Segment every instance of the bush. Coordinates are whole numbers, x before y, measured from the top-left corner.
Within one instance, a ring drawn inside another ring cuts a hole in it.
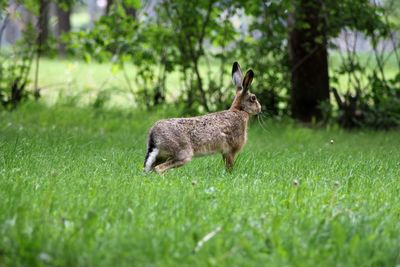
[[[23,33],[23,37],[13,48],[13,49],[5,53],[0,53],[0,101],[2,106],[7,109],[15,109],[21,101],[33,94],[37,99],[39,96],[39,91],[35,90],[33,93],[29,92],[27,88],[30,82],[29,75],[35,55],[36,47],[32,42],[35,38],[35,34],[31,24]]]

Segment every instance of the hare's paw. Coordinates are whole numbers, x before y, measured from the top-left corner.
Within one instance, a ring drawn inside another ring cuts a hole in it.
[[[163,164],[161,164],[159,165],[155,167],[154,166],[154,171],[158,173],[159,174],[163,173],[165,170],[161,165]]]

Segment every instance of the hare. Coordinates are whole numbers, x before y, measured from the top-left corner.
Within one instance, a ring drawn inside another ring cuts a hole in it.
[[[144,164],[144,171],[147,172],[154,170],[160,173],[172,168],[179,167],[190,161],[192,157],[221,152],[228,172],[232,170],[234,163],[235,156],[242,148],[247,140],[247,126],[250,115],[261,113],[261,106],[255,95],[249,92],[249,88],[252,82],[254,74],[252,70],[247,71],[244,79],[239,64],[235,62],[232,69],[232,77],[233,83],[236,87],[236,95],[231,106],[228,110],[190,118],[176,118],[157,121],[149,131],[147,152]]]

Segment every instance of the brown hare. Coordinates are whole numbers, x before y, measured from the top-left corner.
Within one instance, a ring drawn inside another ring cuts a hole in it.
[[[254,74],[252,70],[247,71],[244,79],[239,64],[235,62],[232,69],[232,78],[233,82],[236,87],[236,95],[231,106],[228,110],[190,118],[176,118],[157,121],[149,131],[147,152],[144,164],[144,171],[148,172],[154,169],[156,172],[161,173],[171,168],[179,167],[190,161],[193,156],[197,156],[215,153],[222,153],[223,159],[228,170],[232,170],[234,163],[235,155],[239,152],[246,142],[247,134],[247,126],[250,115],[261,113],[261,106],[255,95],[249,92],[249,88],[252,82]]]

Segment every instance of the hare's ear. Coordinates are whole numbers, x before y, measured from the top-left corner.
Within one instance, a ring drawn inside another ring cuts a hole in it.
[[[232,80],[238,92],[239,91],[242,89],[242,83],[243,77],[241,69],[239,64],[237,63],[239,62],[234,62],[232,69]]]
[[[254,72],[250,69],[246,74],[243,80],[242,87],[243,87],[243,91],[242,94],[244,95],[248,90],[252,82],[254,76]]]

